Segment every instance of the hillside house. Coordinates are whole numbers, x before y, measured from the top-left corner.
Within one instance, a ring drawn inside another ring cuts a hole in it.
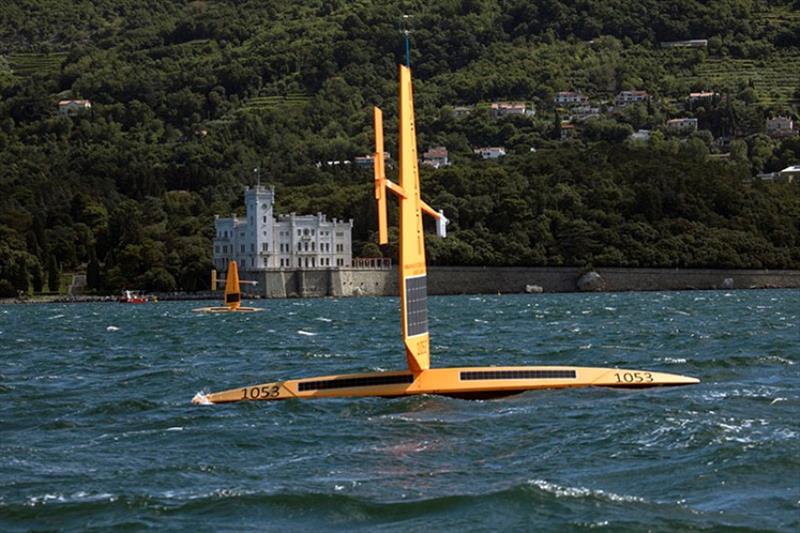
[[[368,154],[364,156],[358,156],[354,158],[353,162],[357,167],[371,170],[374,166],[374,154]],[[384,152],[384,167],[391,167],[391,157],[388,152]]]
[[[688,118],[684,117],[669,120],[666,122],[666,126],[669,131],[683,133],[698,131],[698,118]]]
[[[554,103],[558,106],[568,106],[585,105],[589,103],[589,98],[583,95],[579,92],[569,91],[561,91],[556,94],[554,98]]]
[[[482,147],[474,149],[474,153],[480,155],[484,159],[498,159],[506,155],[506,151],[505,147]]]
[[[528,116],[532,116],[536,113],[532,106],[528,106],[525,102],[497,102],[491,104],[489,110],[491,116],[496,119],[505,116],[513,115]]]
[[[578,136],[578,132],[575,124],[568,122],[562,122],[560,127],[561,129],[560,140],[564,141],[573,139]]]
[[[468,106],[457,106],[453,107],[453,116],[457,119],[464,118],[474,111],[475,107],[470,105]]]
[[[629,136],[629,138],[632,142],[638,142],[649,143],[651,136],[651,131],[646,129],[640,129]]]
[[[570,109],[569,121],[584,121],[590,118],[597,117],[601,115],[601,111],[600,107],[593,106],[587,105],[578,106],[572,107]]]
[[[795,129],[795,125],[793,119],[788,117],[780,116],[779,117],[769,118],[766,121],[766,131],[767,135],[773,138],[781,138],[794,136],[798,133]]]
[[[791,183],[796,180],[800,181],[800,165],[793,165],[788,167],[787,167],[777,173],[778,175],[778,179]]]
[[[699,105],[712,103],[719,95],[715,92],[711,91],[701,91],[699,92],[691,92],[688,96],[687,100],[690,108],[693,108]]]
[[[85,99],[67,99],[58,101],[58,111],[60,115],[67,116],[76,116],[82,113],[91,111],[92,105],[90,101]]]
[[[448,158],[448,150],[442,146],[433,147],[422,154],[422,165],[430,166],[436,169],[450,165]]]
[[[615,105],[619,107],[623,107],[631,103],[646,102],[650,100],[651,96],[646,91],[640,90],[636,90],[632,91],[621,91],[615,98]]]

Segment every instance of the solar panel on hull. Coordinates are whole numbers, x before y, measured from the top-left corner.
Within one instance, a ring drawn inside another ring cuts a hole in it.
[[[427,287],[426,276],[422,276],[410,277],[406,278],[406,315],[407,335],[410,336],[420,335],[428,332],[427,297]]]
[[[576,379],[576,372],[573,370],[511,370],[507,371],[475,371],[461,372],[460,376],[461,380],[487,380],[510,379]]]
[[[414,377],[410,374],[404,375],[376,376],[349,378],[340,378],[338,379],[298,382],[298,391],[323,390],[345,388],[398,384],[413,383]]]

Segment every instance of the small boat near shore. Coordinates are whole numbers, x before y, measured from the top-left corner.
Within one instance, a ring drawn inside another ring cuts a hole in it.
[[[136,304],[142,304],[151,302],[153,303],[157,302],[157,298],[145,295],[138,291],[124,290],[118,300],[119,303]]]

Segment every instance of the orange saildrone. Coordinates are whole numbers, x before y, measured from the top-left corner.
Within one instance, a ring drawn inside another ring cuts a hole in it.
[[[193,312],[204,313],[212,313],[241,312],[245,313],[262,311],[265,309],[252,307],[246,307],[241,305],[241,297],[240,284],[257,284],[253,281],[239,281],[238,269],[236,261],[230,261],[226,279],[220,280],[216,280],[216,272],[212,270],[212,277],[211,286],[213,291],[218,283],[225,282],[224,297],[224,306],[219,306],[199,308],[193,309]]]
[[[564,366],[522,366],[431,368],[427,302],[427,276],[422,218],[423,214],[434,217],[439,236],[445,237],[447,220],[441,211],[437,212],[421,199],[418,166],[410,69],[400,65],[399,134],[399,183],[395,184],[384,177],[382,115],[379,108],[374,109],[376,151],[374,155],[375,195],[378,206],[379,240],[382,244],[388,242],[387,219],[387,192],[394,194],[399,201],[399,259],[401,320],[407,367],[402,370],[325,376],[249,385],[215,393],[198,393],[193,399],[194,404],[212,404],[252,400],[279,400],[295,398],[359,397],[371,396],[386,397],[432,394],[471,399],[496,398],[539,389],[589,387],[594,386],[636,388],[698,384],[698,379],[679,375],[642,370]]]

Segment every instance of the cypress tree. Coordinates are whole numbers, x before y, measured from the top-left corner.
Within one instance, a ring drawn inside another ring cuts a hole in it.
[[[555,111],[554,123],[553,134],[553,140],[560,140],[561,138],[562,132],[560,115],[557,109]]]
[[[86,279],[87,287],[92,290],[100,290],[102,283],[100,265],[96,257],[94,250],[92,250],[89,263],[87,264]]]
[[[16,290],[26,293],[30,290],[30,277],[26,261],[19,256],[16,261],[12,264],[10,280]]]
[[[33,290],[36,294],[42,292],[44,281],[43,277],[43,273],[40,262],[37,259],[33,264],[31,281]]]
[[[56,259],[54,255],[50,255],[48,262],[48,290],[51,292],[60,292],[60,270],[57,263]]]

